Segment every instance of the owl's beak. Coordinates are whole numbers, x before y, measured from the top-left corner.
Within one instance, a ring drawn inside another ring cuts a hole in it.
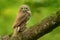
[[[29,10],[25,10],[24,8],[23,12],[31,13],[31,11]]]

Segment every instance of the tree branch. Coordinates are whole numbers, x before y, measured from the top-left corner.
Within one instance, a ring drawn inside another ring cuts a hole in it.
[[[10,35],[10,40],[36,40],[46,34],[50,32],[55,28],[59,26],[60,22],[60,13],[58,12],[57,11],[56,15],[54,15],[47,17],[44,19],[39,23],[35,25],[28,29],[24,29],[26,30],[20,33],[18,33],[16,37],[11,37]],[[9,39],[8,38],[8,40],[9,40]]]

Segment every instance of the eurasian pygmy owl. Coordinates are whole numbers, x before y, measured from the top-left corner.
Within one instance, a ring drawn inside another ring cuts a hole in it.
[[[24,26],[25,26],[30,17],[31,13],[29,6],[25,5],[22,5],[21,7],[20,5],[19,12],[16,19],[14,23],[13,28],[17,28],[18,31],[23,31],[24,30]]]

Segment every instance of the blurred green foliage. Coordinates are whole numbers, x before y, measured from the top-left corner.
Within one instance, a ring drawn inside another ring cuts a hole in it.
[[[30,20],[28,21],[27,28],[28,28],[33,25],[36,24],[46,17],[50,15],[55,13],[59,8],[60,10],[60,0],[0,0],[0,35],[2,35],[11,34],[13,31],[12,26],[15,19],[16,15],[18,12],[19,6],[25,4],[30,6],[31,11],[32,11]],[[59,32],[60,28],[60,27],[59,27],[55,29],[51,32],[40,38],[39,40],[60,40],[60,30]]]

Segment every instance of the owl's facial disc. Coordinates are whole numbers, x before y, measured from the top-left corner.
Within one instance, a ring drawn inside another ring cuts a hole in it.
[[[28,6],[27,5],[23,5],[23,7],[22,5],[20,10],[25,13],[25,12],[30,13],[31,13],[31,12]]]

